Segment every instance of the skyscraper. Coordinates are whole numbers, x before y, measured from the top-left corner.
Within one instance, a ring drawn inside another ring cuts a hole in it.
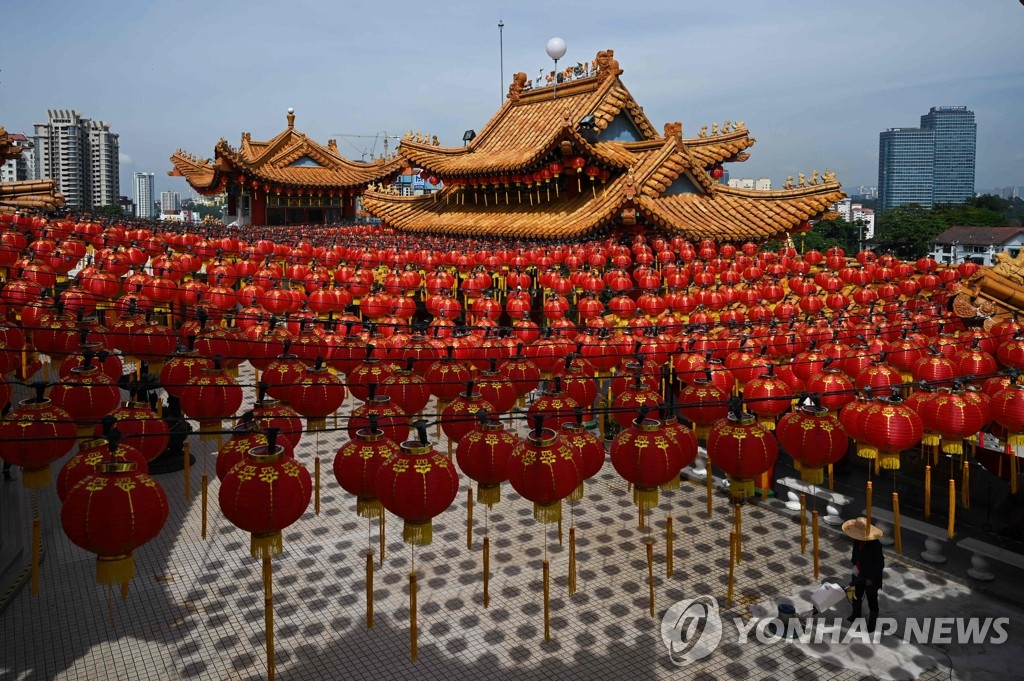
[[[977,130],[974,113],[965,106],[948,106],[944,107],[932,107],[929,112],[921,117],[921,128],[935,131],[934,178],[934,204],[958,204],[973,196],[975,187],[976,137]]]
[[[169,191],[165,191],[161,193],[160,204],[162,213],[176,213],[181,211],[181,198],[179,192]]]
[[[921,128],[892,128],[880,133],[879,152],[879,212],[903,205],[914,203],[929,207],[943,203],[961,203],[974,194],[976,136],[975,114],[964,106],[932,107],[928,113],[921,117]]]
[[[156,212],[154,202],[154,173],[135,172],[133,175],[134,195],[137,217],[144,218],[151,218],[156,217]]]
[[[80,112],[68,109],[49,110],[47,123],[36,123],[33,140],[35,145],[35,178],[53,178],[65,198],[68,207],[81,209],[116,204],[120,192],[119,179],[119,147],[118,134],[112,133],[108,123],[85,118]]]

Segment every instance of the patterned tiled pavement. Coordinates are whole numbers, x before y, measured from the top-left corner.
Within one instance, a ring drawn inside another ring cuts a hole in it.
[[[567,595],[569,507],[565,513],[563,545],[554,525],[544,528],[533,520],[530,504],[504,486],[502,501],[488,514],[475,506],[473,549],[466,547],[466,477],[456,503],[435,521],[433,544],[415,551],[415,568],[419,578],[419,659],[409,661],[408,577],[413,551],[401,542],[401,521],[388,518],[384,564],[375,568],[375,628],[365,628],[365,553],[378,547],[378,526],[354,515],[354,500],[338,486],[331,472],[332,457],[347,436],[341,431],[321,435],[322,507],[319,517],[310,509],[285,535],[285,554],[274,560],[275,622],[278,679],[495,678],[692,678],[721,679],[1018,678],[1012,660],[1020,655],[1024,633],[1019,611],[936,573],[890,558],[882,612],[896,617],[965,614],[1011,616],[1010,641],[1002,646],[941,646],[942,650],[889,641],[875,646],[856,644],[824,649],[790,643],[738,645],[728,623],[725,640],[712,655],[683,669],[672,664],[660,635],[661,615],[677,600],[707,594],[718,598],[727,622],[806,593],[815,586],[810,552],[800,555],[798,520],[756,501],[744,507],[743,561],[736,567],[735,602],[725,605],[733,511],[724,495],[716,496],[714,517],[706,517],[704,488],[691,484],[664,494],[649,529],[642,529],[626,486],[607,463],[572,512],[577,534],[578,593]],[[171,504],[170,519],[158,538],[136,552],[137,572],[126,601],[94,584],[94,557],[70,544],[59,529],[59,503],[51,487],[38,495],[44,526],[45,559],[37,598],[22,588],[0,617],[0,679],[34,680],[157,679],[266,679],[261,568],[249,555],[247,534],[230,525],[218,511],[214,445],[192,436],[192,498],[184,498],[182,472],[158,476]],[[821,579],[847,582],[848,541],[832,528],[821,528]],[[552,565],[551,642],[543,639],[541,565],[545,551]],[[655,539],[656,618],[649,617],[645,538]],[[481,542],[487,532],[491,542],[491,603],[482,607]],[[200,538],[200,475],[210,473],[208,539]],[[666,577],[664,529],[668,512],[675,521],[674,577]],[[314,437],[305,435],[296,455],[313,472]],[[17,485],[6,485],[2,493],[17,495],[28,518],[31,498]],[[341,416],[358,403],[349,397]]]

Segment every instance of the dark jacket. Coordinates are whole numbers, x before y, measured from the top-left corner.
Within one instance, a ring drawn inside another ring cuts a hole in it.
[[[860,570],[853,579],[857,581],[871,580],[874,586],[881,587],[883,578],[884,558],[881,543],[877,540],[871,541],[854,541],[851,563]]]

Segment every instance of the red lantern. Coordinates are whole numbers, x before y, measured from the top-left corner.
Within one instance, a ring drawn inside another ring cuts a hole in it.
[[[574,420],[576,407],[580,406],[570,397],[565,394],[561,387],[561,378],[555,377],[551,385],[544,390],[541,397],[534,401],[528,410],[528,420],[532,421],[538,416],[543,416],[545,422],[550,424],[552,429],[557,429],[564,423],[568,423]]]
[[[699,440],[706,441],[709,435],[711,426],[729,413],[728,398],[729,394],[713,383],[708,370],[705,377],[695,379],[682,390],[679,396],[680,413],[694,424],[696,436]]]
[[[466,383],[466,391],[460,394],[443,409],[441,419],[441,427],[450,444],[458,442],[473,428],[474,419],[481,410],[491,413],[497,413],[493,405],[484,400],[480,392],[475,389],[475,384],[472,380]]]
[[[96,582],[107,585],[120,584],[123,598],[127,595],[128,584],[134,575],[134,550],[156,537],[167,520],[169,511],[166,497],[161,487],[148,475],[139,470],[136,464],[127,462],[116,462],[100,464],[96,473],[82,480],[68,492],[61,509],[61,520],[65,533],[74,544],[97,555]]]
[[[477,482],[477,501],[490,507],[500,501],[500,485],[508,479],[508,462],[512,452],[519,443],[519,438],[514,434],[505,430],[499,418],[492,419],[482,414],[479,422],[459,441],[456,450],[456,460],[465,475]]]
[[[978,401],[966,399],[965,391],[961,388],[955,388],[952,392],[940,392],[922,404],[918,411],[922,419],[924,429],[931,433],[937,433],[941,439],[942,451],[948,454],[963,455],[963,440],[974,436],[986,426],[991,419],[987,406]]]
[[[730,494],[734,500],[741,501],[754,495],[755,480],[772,469],[777,460],[778,446],[774,436],[757,422],[754,416],[749,414],[730,412],[727,417],[716,421],[708,435],[707,448],[711,462],[726,472],[730,483]]]
[[[341,380],[330,372],[323,362],[322,357],[317,357],[315,366],[304,369],[293,386],[287,389],[288,400],[297,413],[305,417],[308,431],[323,431],[326,427],[326,417],[336,412],[345,400],[345,388]]]
[[[991,401],[991,411],[993,420],[1007,431],[1007,445],[1014,447],[1024,446],[1024,387],[1014,382],[996,394]]]
[[[59,472],[56,485],[56,490],[59,500],[64,501],[71,489],[82,480],[96,473],[102,463],[119,463],[128,462],[136,464],[140,472],[148,473],[147,461],[141,453],[133,447],[117,443],[105,436],[80,443],[77,453],[66,462]]]
[[[779,443],[799,465],[799,470],[803,481],[813,485],[822,485],[824,478],[823,469],[829,465],[836,463],[845,455],[848,445],[848,437],[839,420],[825,406],[810,406],[806,405],[782,417],[777,425],[776,434]]]
[[[895,394],[891,397],[883,397],[875,400],[859,415],[858,422],[859,437],[866,443],[866,447],[858,447],[858,455],[870,459],[878,458],[880,466],[885,469],[898,469],[900,465],[899,455],[904,450],[914,447],[920,443],[923,435],[923,423],[920,416]]]
[[[524,498],[533,502],[534,519],[545,524],[557,522],[561,519],[561,501],[576,489],[580,481],[580,477],[573,451],[558,434],[555,430],[543,427],[544,417],[536,417],[535,427],[516,447],[510,456],[508,467],[509,480],[513,488]]]
[[[427,442],[424,421],[418,428],[419,439],[402,443],[397,454],[380,466],[374,484],[376,495],[385,509],[403,519],[403,541],[413,545],[426,545],[432,541],[432,519],[448,508],[456,497],[459,487],[459,478],[454,463],[438,452]]]
[[[683,464],[683,454],[679,446],[669,438],[661,422],[647,417],[648,409],[642,406],[636,419],[616,436],[611,446],[610,455],[612,464],[619,475],[633,485],[633,500],[642,513],[657,506],[659,499],[659,487],[677,479]]]
[[[744,401],[748,409],[757,416],[760,423],[769,430],[775,430],[775,419],[789,409],[793,397],[787,384],[774,375],[774,365],[769,365],[767,374],[755,378],[747,383],[743,392]]]
[[[348,422],[347,430],[350,438],[355,438],[360,430],[370,427],[372,417],[376,417],[378,426],[392,442],[404,441],[408,434],[410,426],[408,416],[393,404],[390,397],[376,394],[377,384],[370,384],[366,402],[353,410]]]
[[[91,353],[87,351],[85,364],[72,370],[72,374],[54,387],[50,394],[54,405],[63,409],[78,426],[78,436],[89,437],[94,433],[95,424],[118,407],[120,400],[119,387],[96,367],[91,365]]]
[[[119,451],[131,446],[141,454],[144,461],[152,461],[163,453],[169,445],[169,432],[166,422],[155,413],[148,402],[143,401],[129,401],[115,410],[111,415],[118,423],[117,427],[124,439]]]
[[[414,372],[415,359],[409,356],[406,368],[398,370],[384,380],[379,389],[381,393],[390,397],[395,405],[401,410],[410,415],[421,413],[429,401],[430,397],[430,391],[423,377]]]
[[[369,428],[357,430],[356,437],[345,443],[338,451],[333,464],[334,473],[339,483],[347,492],[356,495],[356,512],[359,517],[372,518],[379,517],[384,510],[376,495],[375,482],[379,469],[399,453],[399,446],[385,436],[384,432],[376,427],[376,416],[371,416]]]
[[[216,357],[213,368],[203,370],[200,375],[181,389],[181,407],[186,416],[199,422],[200,426],[199,430],[201,439],[206,440],[216,439],[222,427],[222,420],[232,418],[242,404],[242,391],[238,383],[221,368]]]
[[[230,469],[221,482],[219,493],[219,503],[224,516],[233,524],[243,530],[251,533],[250,552],[253,557],[268,558],[279,555],[283,552],[282,530],[300,518],[308,506],[312,495],[312,486],[309,472],[296,460],[287,454],[286,446],[277,443],[277,433],[272,429],[267,433],[268,444],[252,448],[242,460]]]

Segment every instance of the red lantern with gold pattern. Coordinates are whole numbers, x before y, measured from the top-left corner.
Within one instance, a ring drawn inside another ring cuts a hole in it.
[[[475,416],[482,410],[488,413],[497,413],[493,405],[483,399],[482,395],[475,387],[475,382],[471,381],[466,383],[466,391],[460,394],[443,409],[441,419],[441,428],[450,443],[457,443],[473,428]]]
[[[102,585],[121,585],[122,598],[126,596],[129,583],[135,572],[133,552],[139,547],[156,537],[166,522],[169,512],[166,496],[155,480],[140,470],[136,464],[128,462],[100,463],[95,474],[88,476],[68,491],[61,510],[61,520],[65,533],[74,544],[97,555],[96,581]]]
[[[382,394],[390,396],[393,403],[406,414],[412,415],[422,413],[430,398],[430,391],[423,376],[415,372],[416,359],[412,357],[406,357],[406,368],[397,370],[390,376],[386,377],[380,386],[379,390]]]
[[[354,439],[360,430],[370,427],[370,418],[375,416],[377,420],[377,425],[392,442],[405,441],[410,429],[409,418],[402,410],[395,406],[389,396],[376,394],[377,384],[369,384],[366,402],[353,410],[347,425],[347,430],[349,437]]]
[[[277,432],[271,428],[267,434],[268,443],[251,449],[239,462],[226,473],[220,485],[219,501],[222,512],[229,521],[241,529],[251,533],[250,551],[252,556],[260,558],[277,556],[283,552],[282,531],[300,518],[308,506],[312,495],[312,485],[309,473],[297,460],[287,454],[286,446],[277,443]]]
[[[633,485],[633,501],[643,513],[657,506],[659,501],[659,487],[677,478],[683,465],[683,454],[678,445],[669,438],[661,422],[647,417],[648,407],[642,406],[632,424],[616,435],[610,450],[610,458],[613,466],[618,474]]]
[[[924,428],[922,419],[914,410],[905,404],[895,391],[892,396],[876,398],[858,417],[858,427],[860,438],[867,446],[858,450],[858,455],[865,458],[874,459],[876,455],[882,468],[892,470],[900,468],[900,453],[919,444],[923,435]]]
[[[978,401],[967,401],[963,387],[955,387],[951,392],[941,391],[922,403],[918,412],[922,420],[924,430],[930,433],[937,433],[941,439],[942,451],[948,454],[963,455],[963,440],[976,435],[990,420],[989,415]]]
[[[775,430],[775,419],[789,409],[793,398],[787,384],[774,375],[775,365],[769,365],[767,374],[755,378],[747,383],[743,392],[744,401],[748,409],[757,416],[759,423],[769,430]]]
[[[693,423],[698,440],[706,441],[709,435],[711,427],[715,422],[729,414],[728,394],[713,383],[708,370],[705,377],[695,379],[682,390],[679,397],[679,410],[683,416]]]
[[[342,488],[356,496],[356,512],[359,517],[372,518],[380,517],[383,511],[383,507],[376,495],[375,482],[378,471],[383,465],[399,454],[399,446],[385,436],[384,432],[377,427],[376,416],[371,416],[369,428],[357,430],[356,437],[345,443],[337,452],[333,465],[334,474]]]
[[[991,401],[991,411],[993,420],[1007,431],[1007,443],[1014,447],[1024,446],[1024,387],[1014,382],[1007,387],[995,394]]]
[[[140,401],[130,401],[117,408],[111,415],[118,423],[117,427],[124,439],[120,449],[130,446],[136,449],[143,456],[145,461],[152,461],[163,453],[169,445],[169,431],[166,422],[155,413],[142,394]]]
[[[583,486],[585,481],[595,476],[602,469],[606,456],[606,450],[603,442],[583,424],[583,407],[576,407],[576,421],[560,424],[559,435],[573,451],[576,458],[578,472],[580,476],[579,486],[569,498],[582,498],[584,491]]]
[[[432,519],[448,508],[455,499],[459,488],[459,477],[454,462],[436,451],[426,438],[426,423],[420,420],[417,424],[418,439],[404,442],[399,447],[399,452],[379,467],[374,483],[374,490],[384,509],[404,519],[403,540],[411,545],[426,545],[432,542]]]
[[[575,490],[581,480],[574,453],[555,430],[543,427],[544,417],[532,417],[535,426],[524,439],[520,441],[510,456],[508,466],[509,481],[516,492],[529,501],[533,502],[534,519],[545,524],[558,522],[561,517],[561,502]]]
[[[829,367],[811,378],[806,384],[806,392],[820,394],[820,404],[830,411],[837,412],[855,399],[854,386],[849,377],[839,369]]]
[[[824,480],[823,469],[829,465],[838,462],[846,453],[848,446],[848,437],[839,420],[824,406],[804,405],[779,420],[776,430],[777,441],[799,465],[799,470],[803,481],[813,485],[821,485]]]
[[[612,403],[612,415],[622,428],[630,428],[638,413],[642,407],[646,407],[650,410],[655,409],[661,401],[661,396],[644,381],[641,372],[636,372],[633,377],[633,383],[617,394]]]
[[[556,430],[564,423],[572,422],[575,418],[575,411],[578,404],[562,390],[560,377],[555,377],[543,392],[541,397],[535,400],[528,410],[528,419],[533,420],[537,415],[542,415],[551,428]]]
[[[237,382],[220,367],[219,358],[214,357],[214,368],[202,370],[201,375],[182,388],[180,401],[184,414],[190,418],[199,422],[200,426],[199,430],[201,439],[206,440],[216,439],[222,427],[222,420],[232,418],[241,405],[243,397],[241,389]]]
[[[463,473],[477,482],[477,501],[491,507],[501,499],[500,484],[508,480],[508,461],[512,452],[519,443],[519,438],[513,433],[506,430],[500,420],[484,413],[479,416],[479,421],[458,443],[456,449],[456,460]]]
[[[56,492],[59,499],[63,502],[72,488],[85,478],[95,474],[101,464],[127,462],[136,464],[140,472],[148,473],[147,459],[135,448],[127,445],[112,442],[108,435],[80,443],[78,452],[65,463],[58,474],[56,485]]]
[[[38,382],[35,386],[36,398],[22,401],[19,406],[0,420],[0,440],[3,444],[3,460],[23,468],[22,485],[31,488],[47,486],[51,480],[50,465],[66,454],[75,444],[76,429],[67,412],[57,406],[49,399],[43,396],[45,385]]]
[[[707,447],[710,461],[727,473],[730,484],[730,494],[735,501],[742,501],[754,495],[755,485],[754,481],[767,472],[775,465],[778,453],[778,445],[772,433],[759,424],[753,415],[734,411],[714,423],[708,436]]]
[[[77,425],[78,435],[82,437],[92,436],[96,424],[105,416],[113,412],[120,404],[120,391],[117,385],[96,366],[92,365],[92,356],[90,351],[85,351],[85,364],[74,368],[69,376],[53,388],[50,395],[54,405],[64,410]]]
[[[287,389],[288,400],[297,413],[306,418],[307,430],[312,431],[323,431],[326,427],[326,418],[337,411],[345,399],[345,388],[341,380],[330,372],[323,362],[323,358],[318,356],[313,367],[305,368],[294,385]]]

